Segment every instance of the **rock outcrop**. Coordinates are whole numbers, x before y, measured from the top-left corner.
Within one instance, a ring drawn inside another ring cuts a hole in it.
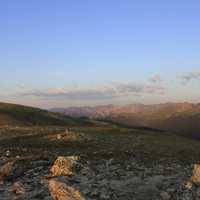
[[[54,200],[84,200],[84,199],[78,190],[76,190],[72,187],[71,187],[64,183],[57,180],[50,180],[49,183],[49,190],[51,195]]]
[[[54,163],[50,170],[52,174],[52,176],[71,176],[73,173],[73,169],[77,163],[77,162],[79,158],[76,156],[69,156],[67,157],[59,156]]]
[[[191,182],[195,184],[200,184],[200,164],[195,164],[193,170],[193,174],[191,178]]]
[[[0,199],[5,200],[16,199],[25,200],[31,199],[58,200],[144,200],[150,200],[191,199],[200,199],[199,173],[199,165],[194,165],[193,176],[189,179],[187,187],[182,184],[190,177],[192,172],[191,165],[183,165],[176,162],[166,163],[158,163],[154,165],[147,165],[144,163],[138,162],[137,158],[131,157],[123,161],[115,158],[105,159],[89,158],[83,155],[80,158],[75,156],[58,157],[52,166],[52,157],[48,160],[40,157],[36,159],[27,157],[20,160],[10,158],[2,161],[0,169],[1,176],[4,181],[0,188]]]

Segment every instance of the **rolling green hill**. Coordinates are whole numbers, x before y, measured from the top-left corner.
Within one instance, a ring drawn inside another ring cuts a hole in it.
[[[86,119],[74,119],[70,117],[62,115],[63,114],[54,113],[44,110],[37,108],[13,104],[4,103],[0,103],[0,125],[71,125],[84,124],[91,123]]]

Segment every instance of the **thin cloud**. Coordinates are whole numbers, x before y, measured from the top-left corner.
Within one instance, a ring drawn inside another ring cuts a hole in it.
[[[200,80],[200,72],[198,71],[194,72],[190,72],[186,74],[177,76],[178,79],[182,81],[181,82],[185,84],[191,81],[196,80]]]
[[[158,74],[154,75],[154,76],[150,78],[150,82],[155,83],[161,83],[163,81],[160,75]]]
[[[110,86],[111,85],[100,87],[86,88],[73,88],[69,89],[59,88],[53,88],[45,90],[33,90],[24,92],[19,95],[26,96],[30,96],[34,97],[52,99],[50,98],[57,99],[80,100],[86,101],[87,100],[107,100],[126,96],[130,95],[134,95],[136,96],[144,94],[160,94],[158,95],[164,94],[165,88],[160,86],[150,85],[146,84],[124,83],[119,83],[121,84],[117,84]]]

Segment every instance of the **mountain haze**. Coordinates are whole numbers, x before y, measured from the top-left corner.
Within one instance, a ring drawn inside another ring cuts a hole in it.
[[[62,109],[53,109],[53,111],[57,111],[69,116],[76,117],[80,117],[84,116],[112,121],[117,123],[134,127],[144,127],[162,130],[176,132],[180,134],[197,138],[200,138],[200,104],[198,104],[183,102],[185,103],[169,103],[149,105],[139,104],[133,104],[122,106],[117,106],[111,105],[91,107],[82,107]]]

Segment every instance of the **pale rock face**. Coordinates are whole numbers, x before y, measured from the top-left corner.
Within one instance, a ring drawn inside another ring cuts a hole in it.
[[[194,167],[193,172],[193,176],[191,177],[191,181],[196,184],[200,184],[200,164],[195,164]]]
[[[82,196],[79,191],[74,189],[74,188],[71,187],[66,185],[65,183],[57,181],[58,180],[50,180],[49,183],[49,190],[51,195],[54,200],[85,200]]]
[[[69,176],[73,175],[73,168],[76,164],[79,158],[76,156],[66,156],[68,157],[59,156],[54,163],[51,169],[50,170],[53,176]]]

